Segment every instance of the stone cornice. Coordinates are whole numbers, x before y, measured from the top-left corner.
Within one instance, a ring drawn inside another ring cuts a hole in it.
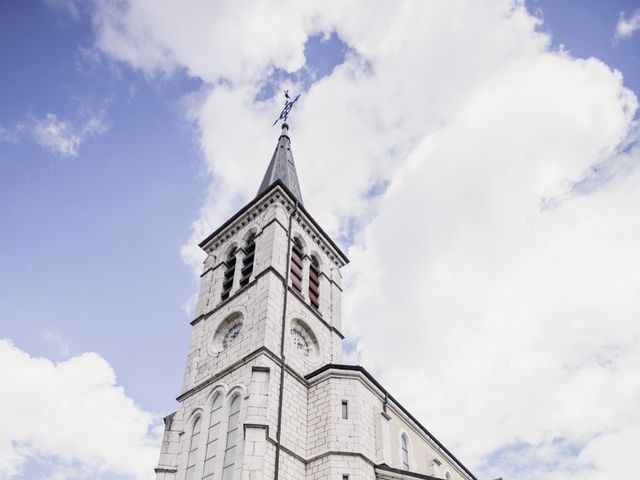
[[[271,355],[276,355],[267,348],[265,347],[260,347],[260,348],[251,352],[235,362],[232,363],[223,369],[211,376],[201,381],[189,389],[179,395],[176,400],[180,402],[192,395],[212,384],[232,371],[247,363],[257,357],[261,353],[267,353]]]
[[[295,201],[293,196],[282,182],[276,181],[270,187],[247,204],[198,245],[207,252],[213,251],[238,232],[275,202],[279,202],[288,210],[293,209]],[[349,261],[347,257],[335,243],[324,231],[302,205],[298,204],[298,211],[295,217],[296,221],[309,235],[338,267],[346,265]]]
[[[180,394],[176,399],[180,402],[203,389],[215,383],[221,378],[228,374],[232,371],[248,363],[263,354],[278,364],[282,361],[279,356],[266,347],[262,346],[246,355],[239,360],[230,364],[226,367],[209,377],[204,379],[189,389]],[[285,364],[285,371],[293,377],[300,383],[304,385],[308,384],[304,376],[294,370],[289,365]]]
[[[224,264],[224,262],[220,262],[216,265],[211,267],[206,268],[200,275],[201,278],[211,271],[214,271],[220,267]]]

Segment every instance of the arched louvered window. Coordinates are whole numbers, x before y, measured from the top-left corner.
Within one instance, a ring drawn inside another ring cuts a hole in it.
[[[312,256],[309,271],[309,295],[311,306],[316,309],[319,309],[320,303],[320,274],[319,263],[318,259],[314,256]]]
[[[237,448],[239,431],[240,398],[237,394],[231,402],[229,414],[227,433],[227,438],[223,470],[223,475],[222,480],[232,480]]]
[[[408,437],[404,432],[401,436],[401,446],[402,464],[402,468],[408,471],[410,467],[409,462],[409,452]]]
[[[222,416],[222,406],[223,404],[222,395],[216,395],[212,405],[212,408],[210,418],[207,444],[203,475],[203,479],[211,479],[213,478],[216,455],[218,447]]]
[[[230,253],[225,264],[225,271],[223,281],[221,299],[225,300],[229,297],[233,284],[235,272],[236,260],[236,249],[234,248]]]
[[[298,238],[296,238],[293,243],[292,247],[291,256],[291,262],[290,269],[292,284],[293,288],[302,294],[303,265],[302,260],[304,255],[302,245]]]
[[[254,236],[253,233],[247,242],[245,249],[245,254],[243,259],[241,272],[240,287],[242,287],[248,284],[253,271],[255,252],[255,245]]]
[[[186,480],[195,480],[195,469],[197,458],[197,454],[199,441],[201,422],[201,417],[197,417],[193,425],[192,434],[190,440],[188,457],[187,461]]]

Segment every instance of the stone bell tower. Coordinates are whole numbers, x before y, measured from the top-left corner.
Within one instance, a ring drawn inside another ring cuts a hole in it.
[[[295,418],[306,408],[307,394],[296,380],[326,364],[341,362],[341,267],[348,262],[347,258],[304,208],[292,152],[288,125],[284,123],[274,152],[256,197],[199,244],[207,254],[201,279],[196,315],[192,323],[192,334],[178,411],[165,419],[166,429],[159,466],[156,470],[158,479],[225,478],[248,478],[244,472],[258,472],[266,478],[274,478],[276,457],[284,457],[281,447],[286,437],[291,446],[306,444],[306,418]],[[212,407],[220,402],[215,414],[221,417],[214,430]],[[232,409],[238,409],[234,425],[224,423],[232,414]],[[194,423],[199,433],[193,434]]]
[[[156,480],[402,480],[421,479],[476,480],[472,473],[362,367],[341,364],[341,269],[349,261],[304,207],[293,158],[288,126],[285,122],[257,196],[199,244],[207,255],[202,273],[196,315],[191,324],[192,334],[178,410],[165,418],[165,427]]]

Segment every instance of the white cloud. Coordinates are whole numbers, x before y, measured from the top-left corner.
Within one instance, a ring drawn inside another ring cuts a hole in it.
[[[16,144],[24,138],[31,138],[37,142],[43,150],[61,157],[77,157],[81,145],[91,138],[99,136],[107,132],[108,126],[106,119],[106,107],[111,102],[108,98],[100,109],[93,109],[86,105],[81,107],[75,119],[62,119],[53,113],[48,113],[43,117],[30,116],[27,121],[18,121],[13,128],[8,129],[0,125],[0,142]]]
[[[98,45],[102,50],[116,58],[130,63],[150,74],[161,72],[169,73],[176,68],[187,68],[190,74],[212,82],[222,77],[232,82],[257,82],[272,66],[294,70],[305,64],[302,49],[309,30],[320,29],[319,18],[314,17],[318,8],[312,4],[281,3],[276,9],[270,3],[257,3],[246,0],[231,2],[191,2],[186,9],[183,3],[115,2],[97,5],[93,19],[98,28]],[[189,25],[189,28],[177,28],[178,25]]]
[[[489,97],[485,92],[468,103],[466,112],[417,147],[391,184],[376,218],[366,228],[360,245],[352,249],[351,287],[344,303],[351,332],[362,337],[359,348],[363,362],[381,371],[384,377],[459,454],[476,465],[484,464],[488,454],[520,442],[529,446],[528,459],[539,449],[561,462],[553,471],[514,469],[510,478],[575,478],[564,468],[574,460],[564,456],[564,442],[587,450],[610,435],[632,436],[640,425],[635,406],[640,401],[639,354],[634,346],[640,335],[636,320],[640,303],[634,287],[640,283],[640,259],[638,253],[640,168],[600,185],[588,194],[577,193],[571,186],[594,164],[611,153],[629,126],[634,99],[624,95],[617,80],[598,62],[568,62],[550,69],[558,59],[542,57],[540,63],[496,79]],[[579,478],[614,478],[611,460],[596,462],[581,455]],[[541,211],[542,198],[567,195],[562,205]],[[544,79],[556,73],[567,79],[565,86],[555,78],[551,89]],[[637,166],[640,156],[637,150],[622,155]],[[563,105],[562,112],[543,116],[557,105]],[[594,117],[583,123],[585,111],[594,110]],[[598,89],[609,98],[593,98]],[[409,380],[416,377],[424,379],[420,385]],[[623,449],[615,458],[631,454]]]
[[[329,231],[346,235],[355,224],[345,295],[345,323],[363,361],[464,460],[487,475],[508,472],[513,479],[615,478],[640,441],[636,406],[640,400],[639,295],[640,179],[636,97],[622,84],[622,76],[597,59],[581,60],[551,48],[548,36],[538,31],[539,20],[529,14],[521,2],[459,0],[448,2],[305,2],[282,2],[272,11],[251,2],[181,4],[180,8],[140,1],[95,7],[99,46],[108,54],[146,72],[151,77],[183,69],[206,82],[203,90],[186,101],[213,182],[184,257],[194,262],[199,254],[192,246],[254,194],[278,134],[269,127],[281,99],[253,102],[270,68],[298,69],[304,62],[304,41],[312,34],[335,31],[350,49],[345,62],[305,93],[292,120],[293,145],[306,206]],[[367,193],[377,184],[389,184],[384,194],[370,197]]]
[[[159,439],[149,432],[153,428],[154,416],[140,409],[116,382],[115,374],[107,362],[96,353],[86,353],[55,364],[44,358],[33,358],[5,339],[0,341],[0,383],[3,387],[0,399],[0,478],[14,478],[29,459],[51,465],[43,467],[46,478],[74,479],[93,478],[107,472],[142,479],[153,479],[153,468],[157,460]]]
[[[31,133],[39,145],[45,150],[62,157],[77,157],[79,148],[87,139],[104,134],[108,129],[105,120],[105,108],[95,111],[83,110],[79,118],[74,121],[60,119],[55,113],[47,113],[44,118],[32,119]]]
[[[640,9],[637,9],[631,16],[627,18],[624,12],[620,12],[620,16],[617,25],[616,24],[615,40],[625,39],[631,37],[634,33],[640,29]]]
[[[43,148],[64,157],[73,157],[77,156],[77,149],[81,141],[80,133],[76,133],[69,123],[59,119],[55,114],[49,113],[42,119],[35,121],[33,130],[35,138]]]

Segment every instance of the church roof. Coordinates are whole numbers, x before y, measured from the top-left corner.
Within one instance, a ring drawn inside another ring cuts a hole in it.
[[[282,123],[282,131],[271,160],[265,174],[256,196],[258,196],[279,180],[298,201],[302,205],[302,197],[291,148],[291,143],[288,131],[288,124]]]
[[[323,373],[332,370],[357,372],[361,374],[384,395],[384,397],[394,404],[448,456],[474,480],[478,478],[458,459],[425,427],[401,404],[365,369],[361,366],[357,365],[341,364],[334,364],[330,363],[322,366],[316,370],[304,376],[307,382]],[[383,463],[375,466],[376,469],[385,470],[391,472],[423,479],[430,480],[432,477],[393,468]]]

